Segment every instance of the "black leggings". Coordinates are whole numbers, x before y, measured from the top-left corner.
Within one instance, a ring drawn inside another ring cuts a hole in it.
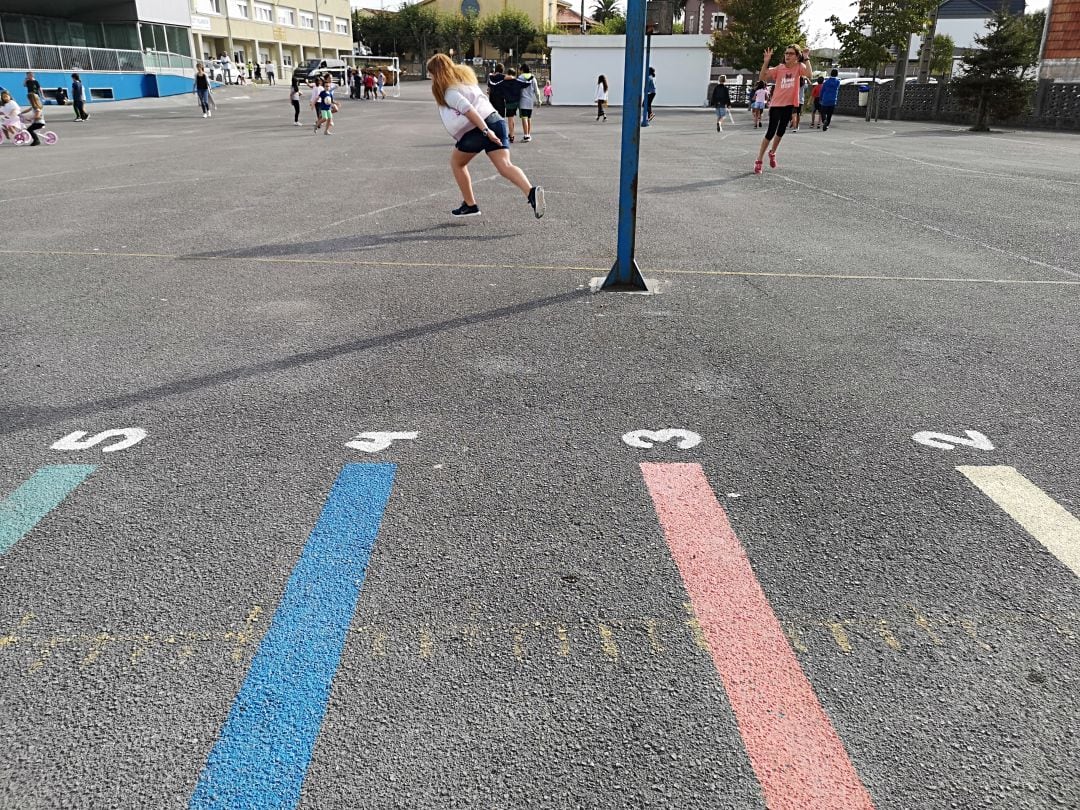
[[[605,106],[605,101],[597,101],[597,120],[599,120],[602,116],[606,117]]]
[[[772,106],[769,110],[769,119],[767,131],[764,137],[768,140],[774,137],[782,138],[786,131],[788,124],[792,117],[795,108],[792,104],[788,106]]]
[[[291,101],[294,111],[294,123],[299,121],[300,111],[301,111],[300,102],[297,100],[293,100]]]
[[[27,130],[32,137],[32,142],[35,144],[39,143],[39,139],[36,133],[46,125],[42,122],[38,121],[30,124],[27,128]]]
[[[835,105],[830,106],[822,106],[820,109],[821,120],[823,128],[826,128],[831,125],[832,118],[835,110]]]

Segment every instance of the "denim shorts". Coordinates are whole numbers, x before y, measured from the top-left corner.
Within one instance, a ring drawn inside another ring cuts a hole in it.
[[[475,154],[482,151],[491,152],[509,148],[508,132],[505,120],[495,112],[484,120],[486,125],[500,140],[499,144],[494,142],[478,128],[474,128],[465,133],[455,146],[459,151]]]

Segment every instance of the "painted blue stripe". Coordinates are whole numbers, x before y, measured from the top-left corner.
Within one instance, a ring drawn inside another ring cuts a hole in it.
[[[324,716],[329,694],[393,482],[396,464],[347,464],[340,473],[285,588],[285,592],[191,797],[189,810],[295,808],[311,755]]]
[[[96,465],[56,465],[41,468],[0,504],[0,554],[5,553],[28,533],[43,518],[58,505],[96,469]]]

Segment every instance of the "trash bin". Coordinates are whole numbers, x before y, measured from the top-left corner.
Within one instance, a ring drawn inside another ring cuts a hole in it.
[[[863,107],[867,106],[869,97],[870,89],[869,85],[862,84],[858,86],[858,106]]]

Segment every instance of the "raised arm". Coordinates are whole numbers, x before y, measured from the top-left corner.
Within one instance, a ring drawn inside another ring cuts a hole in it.
[[[759,80],[768,82],[769,78],[768,72],[773,52],[773,48],[767,48],[764,52],[763,64],[759,76]]]
[[[809,80],[812,79],[812,69],[810,61],[810,51],[808,48],[804,48],[802,52],[803,58],[803,62],[801,63],[802,75]]]

